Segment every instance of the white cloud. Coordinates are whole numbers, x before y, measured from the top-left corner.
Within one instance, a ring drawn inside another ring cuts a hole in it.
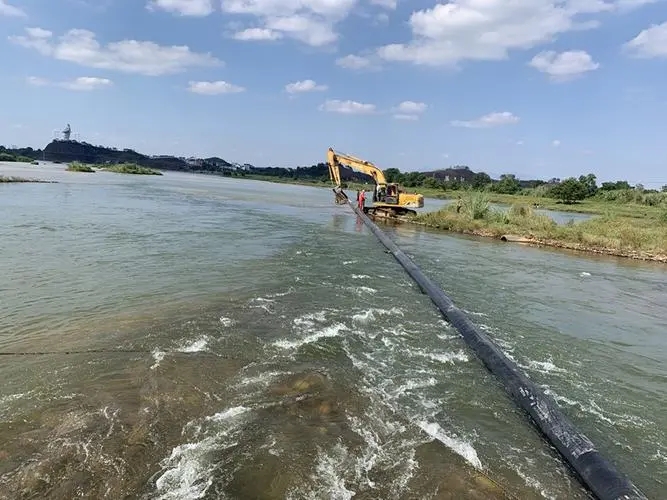
[[[318,108],[323,111],[332,112],[343,114],[371,114],[375,112],[376,106],[372,104],[367,104],[349,100],[344,101],[338,100],[328,100]]]
[[[95,77],[79,77],[73,80],[59,83],[50,81],[41,77],[29,76],[26,80],[29,85],[36,86],[45,86],[52,85],[76,91],[89,91],[103,88],[111,86],[113,83],[110,79]]]
[[[521,140],[517,140],[519,141],[516,141],[516,145],[520,146],[524,144],[525,143]]]
[[[395,110],[401,113],[422,113],[426,110],[427,106],[426,104],[421,102],[407,101],[402,101]]]
[[[203,81],[190,81],[188,89],[191,92],[206,95],[215,95],[233,93],[239,93],[245,91],[245,88],[223,81],[215,81],[211,82]]]
[[[592,58],[587,52],[580,50],[574,51],[566,51],[559,54],[554,51],[543,51],[534,56],[529,65],[538,70],[549,75],[552,81],[561,82],[571,80],[587,72],[594,71],[600,67],[599,63],[594,62]]]
[[[392,110],[396,113],[392,116],[396,119],[400,120],[404,120],[415,121],[419,119],[419,115],[425,111],[428,106],[424,103],[420,102],[408,101],[403,101],[396,107]]]
[[[274,41],[282,38],[283,35],[279,32],[266,28],[248,28],[234,33],[233,38],[240,41]]]
[[[552,142],[552,146],[555,147],[559,147],[561,145],[561,141],[559,140],[553,140]]]
[[[503,112],[493,112],[474,120],[466,121],[455,120],[451,122],[452,126],[471,128],[487,128],[506,125],[515,124],[519,122],[519,118],[510,112],[505,111]]]
[[[655,3],[661,0],[616,0],[616,4],[619,10],[626,10],[638,8],[650,4]]]
[[[372,67],[372,64],[369,58],[364,57],[351,54],[337,59],[336,62],[337,65],[343,68],[350,69],[367,69]]]
[[[320,91],[324,91],[329,88],[325,85],[317,84],[314,80],[310,79],[306,79],[308,80],[299,81],[292,83],[290,83],[285,86],[285,90],[290,94],[307,92]]]
[[[395,10],[397,6],[397,0],[371,0],[370,3],[382,7],[393,10]]]
[[[60,85],[70,90],[81,91],[90,91],[94,90],[109,87],[114,83],[110,80],[105,78],[91,77],[79,77],[74,80],[69,82],[65,82]]]
[[[184,16],[202,17],[207,16],[213,12],[213,0],[151,0],[147,5],[148,10],[153,10],[160,9]]]
[[[76,63],[82,66],[155,76],[181,72],[190,67],[199,66],[215,66],[223,63],[210,54],[192,52],[188,46],[161,46],[151,41],[124,40],[110,43],[103,47],[96,39],[93,32],[81,29],[71,29],[55,41],[51,32],[37,28],[27,28],[27,36],[9,36],[10,41],[21,46],[34,49],[45,55],[61,60]]]
[[[15,17],[26,17],[26,13],[21,9],[12,5],[8,4],[5,0],[0,0],[0,16]]]
[[[49,85],[50,81],[40,77],[30,76],[26,78],[26,80],[29,85],[36,86],[44,86]]]
[[[623,45],[623,49],[633,56],[640,58],[650,58],[667,57],[667,21],[659,25],[652,25],[648,28],[643,30],[634,38]]]
[[[399,113],[393,115],[394,118],[399,120],[412,121],[416,121],[420,118],[419,117],[418,115],[410,114],[403,114]]]
[[[510,50],[524,50],[555,40],[558,35],[574,30],[596,28],[599,24],[591,15],[639,6],[647,0],[636,0],[632,2],[625,0],[529,0],[522,1],[492,0],[451,0],[428,9],[413,12],[409,21],[412,31],[412,40],[407,43],[396,43],[380,47],[377,51],[378,55],[385,60],[411,62],[415,64],[435,66],[455,66],[462,60],[501,60],[507,58]]]
[[[338,36],[334,29],[336,25],[347,17],[359,0],[310,0],[306,1],[292,0],[222,0],[221,5],[224,13],[256,17],[261,28],[276,32],[315,47],[327,45],[336,41]]]

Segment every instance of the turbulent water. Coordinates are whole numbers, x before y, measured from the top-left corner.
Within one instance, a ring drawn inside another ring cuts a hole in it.
[[[42,352],[52,354],[0,356],[0,498],[129,498],[152,499],[237,498],[387,498],[588,498],[587,493],[451,327],[442,320],[434,307],[349,208],[334,205],[330,190],[173,173],[159,177],[64,172],[61,166],[19,167],[4,165],[0,174],[58,180],[56,184],[0,184],[0,353]],[[667,482],[667,284],[667,267],[498,243],[399,226],[386,228],[401,246],[539,385],[552,395],[575,424],[651,498],[660,498]]]

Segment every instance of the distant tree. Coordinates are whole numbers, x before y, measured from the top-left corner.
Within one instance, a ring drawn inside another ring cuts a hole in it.
[[[605,191],[618,190],[628,190],[633,188],[627,181],[617,181],[615,182],[603,182],[599,190]]]
[[[385,176],[387,180],[387,182],[392,183],[400,183],[402,180],[403,175],[401,173],[399,169],[395,168],[389,168],[385,170],[384,169]]]
[[[585,187],[587,192],[587,196],[593,196],[596,192],[598,188],[596,184],[596,176],[590,172],[588,175],[583,175],[579,177],[579,182]]]
[[[559,185],[553,187],[550,192],[552,196],[566,203],[572,203],[586,198],[588,194],[588,186],[583,182],[572,177],[570,177],[561,182]]]
[[[514,174],[503,174],[498,182],[492,185],[491,190],[498,193],[503,194],[514,194],[518,192],[521,188],[519,181],[516,178]]]
[[[473,189],[480,190],[486,186],[492,183],[492,179],[487,173],[483,172],[479,172],[474,174],[471,180],[471,186]]]
[[[662,192],[667,192],[667,185],[663,185],[661,189]]]

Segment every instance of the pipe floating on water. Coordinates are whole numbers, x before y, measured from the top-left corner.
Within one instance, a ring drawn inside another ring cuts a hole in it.
[[[590,439],[576,429],[559,408],[553,399],[544,394],[493,342],[490,338],[477,327],[453,302],[441,289],[422,273],[420,269],[387,235],[357,207],[348,201],[349,205],[420,287],[422,291],[428,295],[446,319],[456,328],[465,341],[475,352],[489,370],[500,379],[517,404],[530,415],[534,423],[577,474],[580,481],[601,500],[647,500],[646,496],[627,478],[615,469],[611,463],[604,459]]]

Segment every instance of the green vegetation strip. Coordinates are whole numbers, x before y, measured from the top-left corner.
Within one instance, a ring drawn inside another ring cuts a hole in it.
[[[68,171],[75,172],[94,173],[95,171],[94,169],[87,165],[79,162],[71,162],[66,169]]]
[[[0,162],[11,162],[32,163],[33,159],[28,157],[5,152],[0,152]]]
[[[73,172],[80,172],[93,173],[98,170],[102,170],[116,173],[140,175],[164,175],[160,171],[130,163],[114,164],[110,165],[106,164],[94,165],[90,165],[79,162],[71,162],[65,170]]]
[[[498,238],[505,236],[508,240],[639,259],[667,262],[667,218],[664,213],[656,210],[641,218],[627,216],[609,209],[602,215],[582,222],[559,225],[548,216],[536,214],[531,206],[524,204],[513,204],[508,211],[493,210],[489,205],[489,198],[483,193],[471,193],[461,197],[460,210],[457,210],[458,201],[438,211],[418,215],[414,222],[433,228],[474,235]]]
[[[58,181],[50,181],[34,179],[28,179],[19,177],[11,176],[4,176],[0,175],[0,184],[3,183],[55,183]]]
[[[135,164],[127,163],[119,164],[105,166],[100,166],[101,169],[111,172],[126,174],[145,175],[164,175],[160,171],[149,168],[143,167]]]

